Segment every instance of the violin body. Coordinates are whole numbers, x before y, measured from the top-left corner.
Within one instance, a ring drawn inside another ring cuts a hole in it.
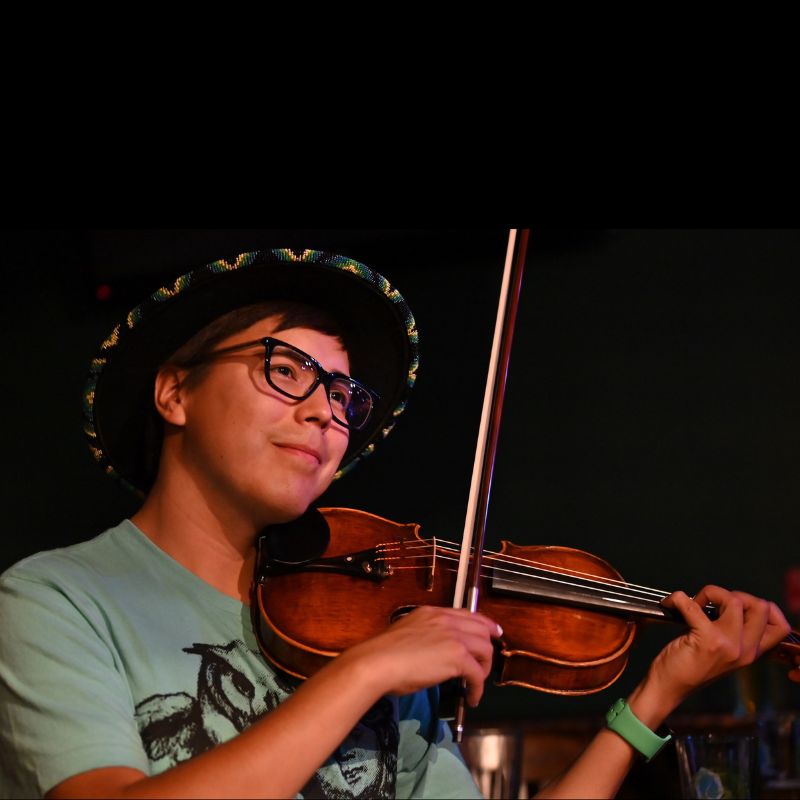
[[[455,566],[427,541],[420,538],[418,525],[395,523],[367,513],[345,509],[320,509],[330,528],[330,542],[323,559],[343,559],[379,549],[391,573],[376,581],[371,575],[378,567],[373,558],[371,572],[362,570],[369,558],[353,559],[354,574],[302,567],[283,571],[262,570],[255,583],[253,608],[255,629],[264,654],[279,668],[302,679],[309,677],[346,649],[382,632],[388,625],[420,605],[451,607],[456,577]],[[498,684],[523,686],[553,693],[579,695],[598,691],[613,683],[623,671],[636,633],[636,622],[591,610],[495,593],[487,576],[481,589],[478,610],[497,622],[504,630],[495,668],[499,673]],[[531,560],[607,579],[622,580],[618,573],[600,559],[582,551],[561,547],[522,547],[505,542],[501,553],[484,557],[484,568],[489,573],[493,558],[507,557]]]
[[[323,540],[315,533],[320,549],[313,557],[273,560],[259,548],[251,607],[255,632],[264,655],[283,671],[303,679],[313,675],[344,650],[378,634],[418,606],[451,607],[456,583],[455,559],[451,550],[419,536],[419,525],[395,523],[362,511],[333,508],[312,512],[325,528]],[[636,589],[628,586],[611,566],[594,555],[562,546],[519,546],[505,541],[500,552],[484,555],[477,609],[504,628],[494,665],[498,685],[521,686],[555,694],[580,695],[597,692],[612,684],[622,673],[641,626],[649,622],[684,622],[678,613],[662,607],[656,599],[635,599]],[[795,631],[769,653],[769,657],[792,666],[800,660],[800,636]],[[306,535],[302,527],[291,529],[291,537],[302,540]],[[716,610],[710,606],[705,612],[713,618]]]

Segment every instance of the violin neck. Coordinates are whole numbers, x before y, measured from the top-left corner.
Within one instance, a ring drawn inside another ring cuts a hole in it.
[[[800,663],[800,631],[793,629],[788,636],[767,654],[770,659],[795,667]]]
[[[678,611],[662,606],[659,597],[651,597],[647,593],[614,584],[606,584],[601,581],[570,576],[568,581],[555,580],[553,572],[529,567],[523,569],[519,568],[513,573],[500,569],[491,569],[491,590],[501,595],[514,596],[612,614],[633,620],[685,624],[685,620]],[[713,620],[718,616],[716,607],[708,605],[703,611]]]

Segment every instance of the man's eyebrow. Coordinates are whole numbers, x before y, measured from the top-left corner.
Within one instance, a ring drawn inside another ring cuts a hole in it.
[[[215,355],[245,349],[248,347],[258,345],[263,345],[263,338],[256,340],[214,350],[210,350],[206,355]]]

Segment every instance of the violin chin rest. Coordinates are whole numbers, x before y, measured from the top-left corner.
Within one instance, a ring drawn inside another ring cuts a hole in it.
[[[289,566],[301,566],[316,560],[323,556],[329,546],[331,538],[330,527],[324,516],[315,508],[309,508],[305,513],[295,520],[286,523],[269,526],[262,533],[265,559],[271,563]]]

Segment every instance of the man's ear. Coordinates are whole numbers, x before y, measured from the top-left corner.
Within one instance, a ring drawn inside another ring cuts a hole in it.
[[[178,426],[185,426],[186,418],[184,405],[185,391],[183,385],[186,376],[186,372],[175,367],[166,366],[159,370],[155,382],[154,399],[156,408],[158,412],[166,422]]]

